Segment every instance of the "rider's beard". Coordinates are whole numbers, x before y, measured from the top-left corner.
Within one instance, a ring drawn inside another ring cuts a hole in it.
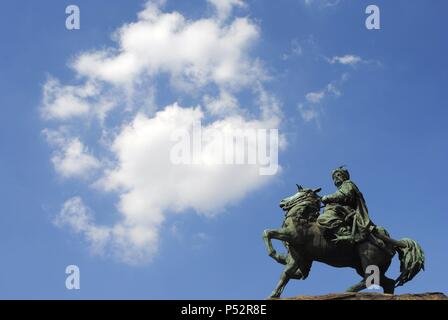
[[[334,183],[337,188],[338,188],[342,185],[343,181],[338,179],[334,180]]]

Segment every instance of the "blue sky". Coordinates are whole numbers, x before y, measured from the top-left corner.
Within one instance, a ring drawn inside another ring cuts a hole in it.
[[[123,299],[264,299],[275,286],[283,268],[268,257],[261,238],[262,230],[279,226],[283,215],[277,203],[295,192],[295,183],[323,189],[322,194],[334,193],[330,172],[339,165],[347,165],[354,180],[365,195],[373,221],[387,228],[394,238],[410,237],[420,242],[427,256],[426,270],[397,292],[447,291],[446,252],[445,166],[448,160],[446,119],[448,115],[446,97],[448,47],[444,17],[448,4],[444,1],[373,1],[381,10],[381,29],[370,31],[364,27],[365,9],[372,1],[246,1],[226,16],[204,0],[180,1],[168,0],[156,14],[154,22],[175,11],[186,20],[180,29],[205,19],[220,32],[196,30],[198,37],[186,39],[201,53],[179,60],[182,52],[172,55],[173,37],[166,37],[167,50],[146,63],[114,68],[106,61],[120,56],[119,45],[110,36],[123,25],[138,21],[137,13],[144,11],[145,1],[79,1],[82,29],[69,32],[65,27],[67,1],[26,1],[3,3],[0,30],[3,48],[0,58],[0,145],[2,150],[0,161],[2,212],[0,216],[0,298]],[[139,135],[134,118],[142,113],[143,133],[164,134],[152,131],[157,112],[178,101],[179,120],[190,115],[194,107],[201,104],[208,125],[227,117],[208,113],[204,96],[215,97],[224,91],[236,99],[243,124],[253,118],[259,126],[276,124],[286,143],[279,155],[280,173],[266,180],[241,171],[220,171],[202,191],[203,183],[182,172],[169,171],[165,180],[163,163],[150,145],[147,152],[127,149]],[[284,295],[315,294],[342,291],[359,280],[351,269],[335,269],[315,262],[308,280],[290,282]],[[77,264],[81,271],[81,290],[70,291],[65,288],[65,266]],[[122,154],[135,155],[129,161],[143,167],[143,181],[133,171],[119,170],[127,163]],[[221,61],[236,67],[223,78],[211,73]],[[270,116],[267,120],[259,112],[261,93],[268,97]],[[140,48],[142,38],[133,49],[145,57],[152,48],[150,42]],[[214,41],[229,53],[211,53],[206,41]],[[74,213],[78,220],[64,220],[63,206],[72,200],[66,212]],[[231,34],[229,28],[239,17],[244,23]],[[390,278],[398,275],[397,260],[389,271]],[[91,240],[103,232],[110,234],[101,242]],[[159,199],[170,199],[180,205],[176,208]],[[184,74],[184,64],[194,67],[191,74]],[[102,123],[99,108],[106,108],[107,115]],[[72,67],[83,57],[91,63]],[[106,52],[108,56],[95,59],[94,53]],[[204,67],[199,60],[209,57],[211,62]],[[212,37],[226,35],[228,43]],[[143,77],[125,68],[141,70]],[[45,102],[45,85],[51,97]],[[122,191],[130,186],[136,192]],[[155,196],[144,194],[149,189]]]

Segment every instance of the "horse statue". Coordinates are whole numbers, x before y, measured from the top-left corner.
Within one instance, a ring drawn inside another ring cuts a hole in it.
[[[286,214],[281,229],[264,230],[263,237],[269,256],[285,267],[278,284],[269,298],[279,298],[290,279],[306,279],[309,274],[313,261],[321,262],[336,267],[351,267],[363,278],[360,282],[348,288],[346,292],[358,292],[366,288],[372,266],[376,266],[379,271],[379,284],[387,294],[393,294],[395,288],[413,279],[416,274],[424,268],[424,252],[418,243],[411,239],[405,238],[398,241],[391,238],[384,228],[376,226],[372,232],[375,238],[382,241],[383,246],[378,245],[378,241],[373,241],[372,237],[358,243],[342,241],[333,241],[325,235],[325,231],[316,221],[320,214],[321,204],[321,198],[318,194],[322,189],[308,189],[297,185],[299,192],[280,201],[280,206]],[[400,276],[395,280],[389,278],[385,275],[396,252],[398,252],[400,263]],[[272,244],[272,238],[283,242],[287,250],[287,254],[278,254]]]

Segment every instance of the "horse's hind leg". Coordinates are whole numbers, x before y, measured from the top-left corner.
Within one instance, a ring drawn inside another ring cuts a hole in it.
[[[367,288],[366,281],[366,275],[364,270],[367,265],[365,258],[361,258],[360,260],[361,260],[358,266],[355,268],[357,273],[362,277],[362,280],[356,284],[350,287],[345,291],[348,292],[359,292]]]
[[[385,294],[394,294],[395,286],[395,281],[385,276],[385,274],[382,274],[380,280],[380,286],[382,287]]]
[[[366,281],[365,276],[361,270],[357,270],[358,274],[362,276],[363,278],[360,282],[350,287],[345,291],[347,292],[358,292],[362,290],[366,289]]]
[[[356,285],[346,290],[352,292],[357,292],[367,288],[367,283],[369,276],[374,274],[366,274],[368,267],[376,266],[379,270],[379,281],[378,285],[382,287],[385,293],[390,294],[394,294],[395,285],[395,281],[385,276],[385,273],[390,265],[390,257],[384,252],[379,248],[370,243],[366,242],[366,243],[358,245],[358,251],[360,254],[360,262],[356,269],[357,273],[364,279]]]

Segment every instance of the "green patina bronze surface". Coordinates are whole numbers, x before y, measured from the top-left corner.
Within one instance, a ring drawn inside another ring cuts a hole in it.
[[[306,279],[311,269],[313,261],[319,261],[335,267],[351,267],[362,277],[361,281],[348,289],[349,292],[357,292],[366,288],[367,275],[365,270],[370,266],[377,266],[380,272],[379,283],[385,293],[393,293],[395,288],[411,280],[418,272],[424,268],[424,254],[422,249],[416,241],[406,238],[398,241],[391,238],[385,229],[374,224],[370,218],[364,197],[354,182],[350,181],[350,175],[347,169],[340,167],[333,171],[332,176],[335,185],[338,189],[336,193],[321,197],[318,194],[322,189],[309,189],[298,186],[298,192],[292,196],[284,199],[280,203],[280,207],[286,212],[282,227],[278,229],[265,230],[263,237],[270,256],[279,263],[286,265],[280,280],[270,297],[279,297],[290,279]],[[398,252],[400,263],[400,276],[394,280],[389,278],[385,275],[396,252]],[[282,240],[287,250],[287,254],[278,254],[272,244],[272,239]],[[324,204],[324,212],[320,213],[321,204]]]

